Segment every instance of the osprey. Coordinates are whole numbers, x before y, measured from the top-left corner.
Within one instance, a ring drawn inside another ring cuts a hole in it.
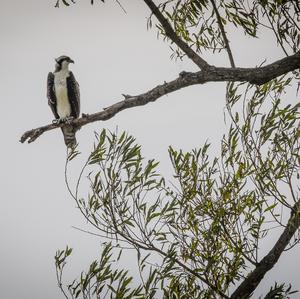
[[[54,73],[49,72],[47,80],[47,92],[48,102],[55,117],[54,123],[66,123],[62,128],[65,143],[67,147],[71,147],[76,144],[76,140],[75,136],[76,128],[70,124],[72,120],[79,117],[80,111],[80,99],[79,86],[73,74],[69,69],[69,64],[75,62],[69,57],[64,55],[55,59],[56,63]]]

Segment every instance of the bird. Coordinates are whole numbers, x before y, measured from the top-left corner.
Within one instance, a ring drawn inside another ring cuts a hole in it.
[[[55,72],[49,72],[47,79],[47,93],[48,103],[55,117],[52,123],[64,123],[61,129],[63,133],[65,145],[69,148],[75,146],[77,142],[75,137],[76,129],[71,123],[72,120],[79,118],[80,112],[80,94],[79,85],[73,74],[69,69],[69,64],[74,62],[71,58],[65,55],[62,55],[55,59]]]

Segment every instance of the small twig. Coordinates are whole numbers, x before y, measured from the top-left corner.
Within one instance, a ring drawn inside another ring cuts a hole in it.
[[[226,51],[227,51],[230,62],[231,67],[234,68],[235,68],[235,65],[232,52],[229,43],[229,41],[226,34],[224,26],[222,22],[222,19],[217,8],[214,0],[210,0],[211,3],[213,7],[214,12],[216,13],[217,21],[219,27],[223,38],[224,44],[225,42]]]
[[[117,3],[123,11],[124,13],[128,13],[127,12],[120,2],[119,0],[116,0]]]
[[[281,34],[278,34],[276,29],[275,29],[273,24],[274,20],[274,19],[272,20],[269,15],[265,7],[263,5],[264,12],[265,10],[265,15],[266,15],[273,32],[276,38],[278,43],[282,49],[286,56],[288,56],[288,53],[285,48],[283,44],[282,39],[280,35]]]
[[[107,235],[103,235],[98,233],[96,233],[86,230],[80,228],[75,226],[70,226],[73,228],[81,232],[95,236],[106,239],[113,240],[113,241],[116,239]],[[119,247],[123,249],[135,249],[134,247],[130,247],[118,246]],[[123,242],[127,242],[124,240],[119,238],[118,241]],[[115,247],[116,247],[116,246],[112,246]]]

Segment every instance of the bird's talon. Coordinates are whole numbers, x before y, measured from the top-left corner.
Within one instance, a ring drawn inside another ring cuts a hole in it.
[[[65,123],[70,124],[71,124],[71,123],[74,119],[74,117],[70,116],[71,117],[66,117],[64,120]]]
[[[52,124],[59,124],[60,123],[60,119],[54,119],[53,121],[52,119]]]

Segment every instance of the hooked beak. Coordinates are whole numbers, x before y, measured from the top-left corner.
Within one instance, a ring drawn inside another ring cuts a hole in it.
[[[69,63],[74,63],[72,64],[76,63],[71,59],[70,58]]]

